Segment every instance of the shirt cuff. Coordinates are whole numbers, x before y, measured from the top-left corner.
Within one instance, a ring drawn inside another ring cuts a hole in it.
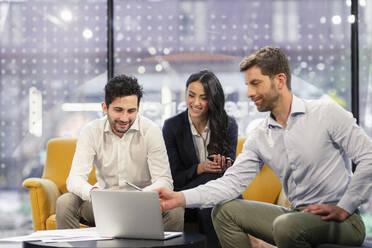
[[[338,203],[337,206],[343,209],[349,213],[349,214],[353,214],[356,209],[362,204],[362,202],[357,196],[353,196],[346,194],[345,194]]]
[[[97,185],[93,185],[87,184],[89,185],[84,185],[82,189],[82,200],[87,201],[91,201],[91,194],[90,196],[91,191],[94,187],[98,187]]]
[[[192,188],[194,189],[187,189],[189,190],[180,191],[184,194],[186,205],[186,207],[191,208],[199,208],[201,205],[201,197],[200,193],[197,188]]]

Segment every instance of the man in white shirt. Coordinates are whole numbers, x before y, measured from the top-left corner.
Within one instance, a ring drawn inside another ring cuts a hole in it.
[[[105,100],[102,104],[102,108],[106,116],[93,121],[83,128],[80,134],[70,172],[66,182],[67,188],[69,192],[58,198],[56,209],[56,221],[57,229],[78,228],[80,221],[91,226],[95,225],[90,195],[91,190],[101,189],[114,190],[125,186],[126,181],[136,185],[146,191],[161,187],[173,190],[173,184],[166,150],[161,131],[153,122],[138,114],[139,104],[143,94],[142,89],[137,82],[137,78],[120,75],[111,79],[105,86]],[[163,214],[164,227],[165,231],[183,231],[183,219],[184,211],[183,207],[168,211]],[[97,184],[91,185],[88,181],[88,176],[94,164],[96,168]]]
[[[358,125],[351,114],[331,100],[306,100],[296,97],[291,91],[291,77],[288,59],[282,50],[266,46],[242,61],[240,68],[245,75],[245,83],[247,87],[247,97],[253,101],[260,112],[269,112],[266,119],[250,132],[242,150],[232,167],[228,168],[222,177],[195,188],[177,192],[173,192],[167,189],[158,189],[161,201],[161,207],[165,210],[180,206],[205,208],[215,206],[212,215],[214,227],[223,248],[240,248],[251,247],[247,233],[282,248],[309,248],[326,243],[354,246],[362,245],[365,235],[365,227],[359,213],[358,207],[370,198],[372,186],[372,141]],[[275,172],[282,184],[291,206],[287,208],[267,203],[244,200],[234,200],[251,182],[263,166],[267,164]],[[352,174],[349,158],[358,166]]]

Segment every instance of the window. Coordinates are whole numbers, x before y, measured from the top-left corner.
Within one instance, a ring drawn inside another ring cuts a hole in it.
[[[30,223],[30,207],[26,192],[22,190],[22,182],[24,178],[41,175],[45,158],[45,149],[46,143],[50,138],[60,136],[76,136],[81,126],[98,115],[97,107],[93,106],[93,111],[75,111],[79,108],[92,109],[88,103],[98,103],[102,98],[103,86],[107,78],[107,36],[106,18],[107,6],[106,1],[0,1],[0,190],[0,213],[2,221],[0,229],[22,229],[31,226],[24,223]],[[98,91],[91,92],[92,87]]]
[[[238,122],[240,135],[246,136],[256,119],[262,118],[266,115],[257,112],[254,104],[246,99],[244,80],[238,66],[241,59],[264,45],[280,46],[289,56],[293,75],[293,90],[296,95],[308,98],[331,97],[343,106],[350,110],[351,100],[350,88],[351,82],[350,65],[350,24],[348,20],[351,6],[342,1],[274,1],[175,1],[171,0],[138,2],[138,1],[114,1],[115,74],[121,73],[134,74],[144,86],[145,95],[141,108],[142,114],[157,122],[160,127],[164,120],[186,108],[184,98],[186,78],[192,73],[207,68],[215,72],[223,85],[227,100],[226,107],[228,114],[234,116]],[[311,7],[315,11],[308,11]]]

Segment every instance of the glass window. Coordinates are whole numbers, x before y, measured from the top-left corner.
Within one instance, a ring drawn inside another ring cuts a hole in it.
[[[207,68],[215,72],[222,82],[226,96],[226,111],[236,118],[239,125],[239,134],[244,137],[257,119],[262,119],[266,115],[257,112],[254,104],[246,99],[243,74],[240,74],[238,65],[242,58],[263,46],[268,45],[281,47],[289,56],[293,74],[292,87],[295,94],[307,98],[331,97],[350,110],[350,87],[351,83],[350,72],[350,24],[348,20],[351,6],[342,1],[232,1],[175,1],[171,0],[155,1],[125,1],[114,1],[115,74],[124,73],[135,75],[144,86],[145,94],[141,109],[144,115],[154,120],[161,126],[164,120],[186,108],[184,101],[185,81],[191,73]]]
[[[0,148],[0,172],[1,206],[0,211],[2,222],[7,228],[23,228],[24,224],[16,215],[20,213],[26,214],[30,219],[29,203],[11,195],[7,190],[15,190],[21,192],[23,178],[35,176],[40,178],[45,158],[45,149],[46,143],[51,137],[66,136],[76,136],[80,127],[93,118],[97,116],[97,106],[87,103],[97,103],[102,100],[102,90],[107,79],[107,35],[106,18],[107,6],[106,1],[0,1]],[[75,111],[83,108],[95,111]],[[100,89],[100,91],[91,92],[92,88]],[[20,197],[26,197],[24,193]]]
[[[360,108],[359,113],[359,117],[361,127],[365,130],[368,135],[372,138],[372,68],[372,3],[367,1],[359,1],[359,73],[359,80],[360,84],[359,95],[359,104]],[[366,225],[367,233],[372,237],[372,199],[366,204],[364,204],[363,209],[363,218]]]
[[[372,3],[365,1],[360,1],[359,10],[360,21],[359,24],[359,76],[360,88],[359,92],[360,118],[360,124],[368,134],[372,138],[372,74],[372,10]]]

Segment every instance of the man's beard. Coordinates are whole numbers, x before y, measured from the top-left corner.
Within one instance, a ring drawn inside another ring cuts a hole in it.
[[[277,90],[275,88],[274,83],[275,82],[271,81],[271,91],[267,95],[262,97],[262,101],[260,106],[256,106],[258,111],[261,112],[273,111],[275,104],[278,100],[279,98],[279,94]]]
[[[115,131],[119,133],[123,133],[123,134],[127,132],[130,128],[133,123],[134,122],[128,121],[127,126],[127,127],[126,129],[122,129],[117,127],[116,123],[120,123],[121,122],[116,120],[115,123],[114,127]]]
[[[113,131],[115,131],[117,133],[123,134],[127,132],[129,130],[133,123],[133,121],[128,120],[127,128],[123,129],[118,127],[117,124],[120,123],[124,123],[124,122],[117,120],[112,120],[110,116],[108,116],[109,123]]]

